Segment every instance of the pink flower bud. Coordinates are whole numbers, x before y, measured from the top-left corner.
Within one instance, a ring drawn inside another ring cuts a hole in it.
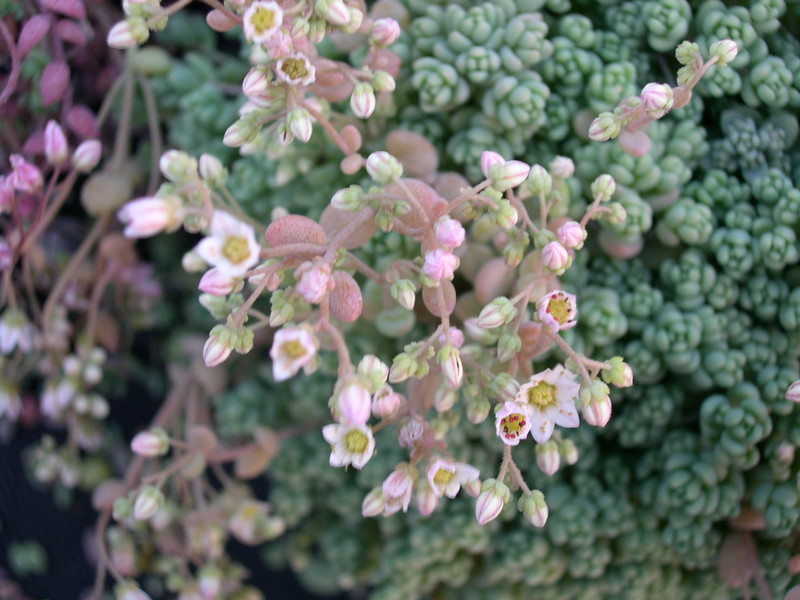
[[[642,105],[648,113],[656,113],[652,116],[663,116],[672,107],[673,101],[673,95],[672,88],[668,84],[648,83],[642,90],[640,96]]]
[[[365,425],[369,419],[371,413],[372,399],[368,388],[365,382],[356,377],[351,379],[345,383],[338,393],[336,405],[338,412],[340,422],[355,425]]]
[[[79,145],[73,154],[72,159],[73,166],[78,172],[87,173],[94,169],[99,162],[102,154],[102,143],[98,140],[92,139],[85,141]]]
[[[350,25],[350,12],[347,6],[343,0],[322,0],[322,2],[317,1],[318,9],[322,5],[321,16],[330,23],[342,27]]]
[[[500,165],[505,164],[505,159],[498,153],[491,151],[484,151],[481,156],[480,162],[481,170],[485,177],[489,178],[489,170],[496,165]]]
[[[218,365],[225,361],[230,355],[233,350],[233,342],[230,333],[224,325],[219,325],[213,328],[208,339],[204,345],[203,352],[203,358],[207,367],[213,367]]]
[[[146,21],[140,17],[131,17],[114,25],[109,32],[107,38],[107,42],[110,47],[120,49],[124,49],[129,48],[146,41],[149,36],[149,30]]]
[[[423,269],[423,273],[435,281],[448,280],[453,278],[455,270],[457,269],[460,261],[454,254],[442,249],[435,249],[425,255]]]
[[[583,402],[581,406],[581,410],[584,420],[590,425],[604,428],[610,419],[612,411],[612,405],[609,397],[605,396],[601,398],[593,397],[587,402]]]
[[[464,341],[464,335],[462,331],[456,327],[452,326],[449,328],[450,338],[450,343],[454,348],[459,348],[463,345]],[[441,345],[445,345],[447,342],[447,338],[445,333],[441,333],[438,338],[438,340]]]
[[[362,503],[362,509],[361,507],[362,516],[366,518],[378,516],[384,513],[384,505],[381,487],[375,487],[367,494]]]
[[[371,408],[374,415],[380,418],[387,418],[395,415],[398,411],[404,400],[404,396],[394,391],[387,383],[373,395]]]
[[[434,228],[436,240],[442,245],[448,248],[453,249],[458,247],[464,242],[465,236],[465,230],[461,223],[455,219],[445,216],[437,221]]]
[[[432,514],[439,502],[439,498],[431,488],[427,480],[421,479],[417,487],[414,497],[415,506],[420,513],[424,516]]]
[[[154,457],[166,454],[169,449],[169,437],[165,430],[158,428],[154,428],[140,433],[135,436],[131,442],[131,448],[134,453],[140,456],[149,457]]]
[[[26,161],[23,157],[17,154],[12,154],[9,159],[13,170],[9,176],[10,185],[16,190],[29,193],[35,193],[40,190],[43,184],[43,177],[39,169]]]
[[[297,280],[295,287],[295,291],[307,302],[311,304],[316,304],[320,303],[329,291],[333,289],[335,285],[335,281],[332,275],[331,264],[320,258],[317,258],[313,261],[308,261],[300,265],[295,271],[294,275]]]
[[[557,443],[552,440],[536,446],[536,459],[537,465],[542,472],[550,476],[557,472],[560,466],[560,455],[558,449]]]
[[[570,158],[557,155],[549,165],[549,171],[553,177],[560,179],[565,179],[572,176],[574,173],[575,167],[574,163]]]
[[[476,518],[479,524],[483,525],[497,518],[503,509],[510,496],[510,491],[506,485],[493,479],[488,479],[482,484],[481,491],[476,503]]]
[[[50,165],[61,165],[67,158],[69,154],[69,150],[66,138],[62,128],[57,122],[50,120],[47,124],[44,135],[44,147],[46,159]]]
[[[463,376],[463,366],[458,349],[452,346],[445,346],[437,353],[437,361],[439,365],[446,384],[449,387],[455,389],[460,387]]]
[[[388,46],[396,41],[400,34],[400,27],[397,21],[392,18],[381,18],[374,21],[370,37],[370,42],[375,45],[380,47],[384,47]]]
[[[233,292],[241,280],[237,278],[224,273],[217,268],[213,267],[204,273],[198,285],[198,289],[203,292],[215,296],[225,296]]]
[[[785,394],[785,399],[791,402],[800,403],[800,380],[797,380],[790,385]]]
[[[369,155],[366,161],[365,166],[369,176],[377,183],[382,184],[388,184],[402,176],[403,172],[403,168],[400,162],[393,156],[387,152],[383,151],[378,151]]]
[[[271,75],[269,70],[262,66],[258,66],[251,69],[246,75],[242,83],[242,88],[243,92],[248,98],[253,97],[258,97],[264,94],[267,90],[271,82]]]
[[[412,447],[421,438],[424,433],[425,427],[425,422],[420,416],[415,414],[402,426],[400,428],[398,432],[398,442],[400,446],[405,448]]]
[[[579,223],[575,221],[567,221],[560,226],[557,231],[557,237],[560,243],[567,248],[574,249],[579,249],[582,247],[587,235],[587,233]]]
[[[415,481],[416,469],[407,463],[400,463],[397,467],[384,481],[382,485],[382,493],[385,509],[385,514],[392,514],[401,510],[406,513],[411,500]]]
[[[162,231],[180,226],[183,219],[183,212],[180,200],[176,197],[145,197],[133,200],[124,205],[117,213],[118,218],[125,225],[124,236],[131,238],[139,238],[150,237]]]
[[[163,493],[157,488],[153,486],[147,486],[139,493],[134,504],[133,512],[135,520],[147,520],[156,514],[163,504],[165,499]]]
[[[286,118],[286,124],[294,137],[304,143],[309,141],[312,135],[313,129],[313,123],[311,115],[305,108],[300,107],[294,109],[289,112]]]
[[[373,113],[376,107],[377,102],[373,87],[369,83],[361,82],[356,85],[350,98],[350,106],[356,117],[364,119],[369,118]]]
[[[723,39],[712,44],[709,50],[709,58],[716,57],[717,59],[716,65],[723,67],[731,63],[736,57],[738,53],[738,46],[736,42],[730,39]]]
[[[570,266],[572,259],[564,246],[560,242],[554,241],[547,244],[542,250],[542,261],[546,268],[556,274],[561,274]]]
[[[498,191],[502,192],[517,187],[526,180],[530,172],[531,167],[522,161],[514,160],[510,160],[501,165],[494,165],[489,171],[489,177],[492,181],[492,187]]]

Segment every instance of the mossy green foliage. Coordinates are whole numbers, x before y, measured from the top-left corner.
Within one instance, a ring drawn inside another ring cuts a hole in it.
[[[305,425],[309,432],[286,441],[271,468],[273,507],[293,529],[265,554],[272,564],[291,564],[314,591],[368,586],[375,600],[434,598],[470,600],[535,597],[539,600],[649,599],[726,600],[740,597],[720,580],[716,565],[718,548],[744,503],[765,514],[765,527],[754,534],[761,563],[776,598],[799,581],[785,570],[799,518],[795,462],[775,458],[780,442],[800,444],[800,410],[782,397],[789,384],[800,376],[800,275],[797,236],[800,231],[800,157],[796,111],[800,105],[800,55],[795,31],[785,29],[788,11],[800,16],[800,3],[769,0],[745,3],[696,0],[460,2],[405,0],[410,22],[396,48],[405,60],[384,126],[423,132],[439,150],[443,170],[458,168],[477,180],[480,153],[486,149],[544,165],[556,153],[574,157],[582,189],[572,189],[570,211],[579,212],[590,182],[601,173],[613,174],[629,219],[620,226],[605,226],[602,235],[618,243],[644,242],[644,252],[630,260],[610,259],[596,242],[598,227],[562,283],[578,295],[579,325],[566,334],[580,351],[603,358],[621,354],[633,366],[635,387],[615,393],[613,418],[603,431],[584,426],[567,434],[582,454],[578,463],[547,478],[536,467],[532,444],[514,453],[527,479],[546,493],[551,516],[543,531],[530,529],[512,506],[487,527],[477,527],[469,498],[446,502],[428,519],[413,513],[369,520],[359,517],[361,499],[404,458],[392,426],[378,434],[379,452],[362,471],[343,472],[327,467],[328,449],[318,430],[326,420],[332,378],[314,376],[275,385],[266,369],[246,377],[216,403],[216,415],[226,438],[246,438],[256,426]],[[195,153],[211,150],[231,168],[230,190],[255,218],[266,220],[274,207],[317,216],[335,190],[354,182],[338,173],[338,153],[320,136],[280,151],[268,145],[246,158],[218,143],[243,99],[223,84],[239,79],[245,62],[205,49],[185,55],[155,86],[168,122],[168,141]],[[711,68],[689,105],[648,126],[653,148],[642,157],[627,156],[615,142],[589,143],[585,136],[588,119],[678,67],[670,54],[681,39],[694,39],[701,47],[726,36],[740,43],[739,56],[728,69]],[[492,476],[501,452],[490,423],[476,428],[466,421],[464,397],[445,419],[453,455],[480,468],[483,478]],[[370,353],[389,358],[405,343],[358,324],[347,336],[355,356]],[[366,245],[361,256],[371,264],[414,255],[392,233]]]

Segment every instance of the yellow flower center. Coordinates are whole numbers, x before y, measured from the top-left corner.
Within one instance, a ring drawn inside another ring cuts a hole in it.
[[[524,414],[513,413],[501,419],[501,426],[504,436],[508,439],[513,439],[519,436],[521,431],[526,425],[526,418]]]
[[[242,508],[240,513],[243,519],[250,520],[255,518],[259,515],[260,511],[259,506],[251,504]]]
[[[272,11],[260,5],[254,12],[251,17],[250,22],[257,34],[257,36],[274,27],[275,19],[275,13]]]
[[[440,468],[436,473],[433,478],[434,482],[438,485],[447,485],[454,475],[453,473],[442,468]]]
[[[308,75],[308,70],[304,59],[298,58],[286,58],[281,65],[281,69],[290,80],[301,80]]]
[[[246,238],[238,236],[231,236],[226,239],[221,251],[222,255],[229,261],[235,264],[240,263],[249,257],[250,253],[247,240]]]
[[[368,437],[363,433],[356,429],[351,430],[345,435],[344,440],[345,447],[348,452],[359,454],[363,453],[367,447],[368,443]]]
[[[570,304],[567,298],[562,297],[558,297],[554,299],[551,299],[548,305],[548,311],[556,320],[561,326],[568,321],[570,316]]]
[[[296,340],[290,340],[281,344],[281,354],[292,360],[298,359],[306,355],[307,351],[300,341]]]
[[[555,398],[556,388],[554,385],[545,382],[541,382],[528,390],[528,402],[541,410],[553,405],[557,403]]]

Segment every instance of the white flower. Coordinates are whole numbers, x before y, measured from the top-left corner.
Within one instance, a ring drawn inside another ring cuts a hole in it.
[[[387,515],[395,513],[402,509],[403,512],[407,512],[412,496],[414,486],[416,479],[416,469],[407,463],[401,463],[384,481],[382,485],[383,513]]]
[[[516,398],[516,403],[526,406],[530,421],[531,434],[538,443],[543,443],[551,437],[555,425],[571,428],[579,426],[578,413],[574,401],[580,389],[580,385],[574,381],[575,375],[565,369],[561,364],[552,369],[547,369],[533,376],[529,382],[521,386]]]
[[[276,381],[283,381],[292,377],[312,360],[317,351],[318,343],[310,327],[306,325],[284,328],[275,333],[272,347],[270,353],[273,363],[273,376]]]
[[[528,412],[528,407],[526,403],[517,401],[513,402],[507,401],[500,407],[495,416],[496,433],[505,444],[511,446],[517,446],[521,440],[527,437],[531,429],[531,421]]]
[[[256,240],[254,228],[223,211],[215,211],[211,220],[209,236],[200,241],[195,250],[200,257],[211,265],[216,267],[223,274],[235,277],[241,277],[258,261],[260,248]]]
[[[16,421],[21,413],[22,405],[20,397],[16,386],[13,384],[4,380],[0,380],[0,418],[6,417],[12,421]]]
[[[9,354],[17,348],[24,354],[30,353],[33,348],[36,331],[33,326],[29,323],[25,313],[18,309],[7,309],[0,320],[0,353],[5,354]]]
[[[280,59],[276,66],[276,73],[279,78],[292,85],[308,86],[315,81],[315,68],[306,56],[300,53],[296,53],[284,58]]]
[[[537,314],[538,320],[555,332],[573,327],[577,323],[576,319],[577,315],[576,298],[575,296],[561,290],[555,290],[540,298],[537,304]]]
[[[330,466],[341,467],[351,465],[357,469],[361,469],[372,457],[375,446],[375,442],[370,428],[364,425],[329,424],[322,428],[323,437],[331,446],[331,454],[329,460]]]
[[[427,472],[427,480],[434,494],[438,497],[445,495],[449,498],[454,498],[462,486],[477,480],[479,476],[478,469],[468,464],[462,463],[457,463],[453,461],[441,458],[437,458],[430,463]]]
[[[283,22],[283,12],[280,6],[276,2],[272,1],[266,2],[257,0],[250,5],[243,15],[243,26],[246,39],[251,42],[262,43],[268,42],[276,33],[279,29]]]

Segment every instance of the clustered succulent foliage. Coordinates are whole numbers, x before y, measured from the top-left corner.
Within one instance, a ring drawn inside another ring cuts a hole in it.
[[[117,600],[261,598],[226,549],[228,539],[261,547],[267,565],[292,568],[317,593],[367,589],[375,600],[535,598],[539,600],[796,598],[800,587],[800,483],[795,452],[800,443],[800,145],[800,44],[796,27],[800,2],[692,0],[497,0],[492,2],[432,0],[201,0],[197,11],[182,10],[189,1],[127,0],[120,16],[106,6],[51,0],[36,10],[0,3],[0,27],[14,60],[1,97],[32,130],[9,133],[10,167],[1,179],[3,311],[0,321],[0,418],[6,426],[38,419],[67,431],[67,437],[47,437],[30,454],[31,475],[41,484],[93,490],[98,521],[96,600],[110,572]],[[119,448],[107,402],[124,373],[132,332],[116,323],[158,328],[169,364],[168,391],[150,427],[132,438],[133,457],[112,466],[96,456]],[[74,188],[93,223],[74,249],[58,234]],[[94,87],[68,81],[100,59],[89,51],[98,38],[118,50]],[[131,240],[181,229],[192,235],[188,248],[168,234],[146,242],[160,279],[137,257]],[[269,497],[257,498],[247,481],[269,479]],[[117,119],[112,135],[103,137],[106,120]]]

